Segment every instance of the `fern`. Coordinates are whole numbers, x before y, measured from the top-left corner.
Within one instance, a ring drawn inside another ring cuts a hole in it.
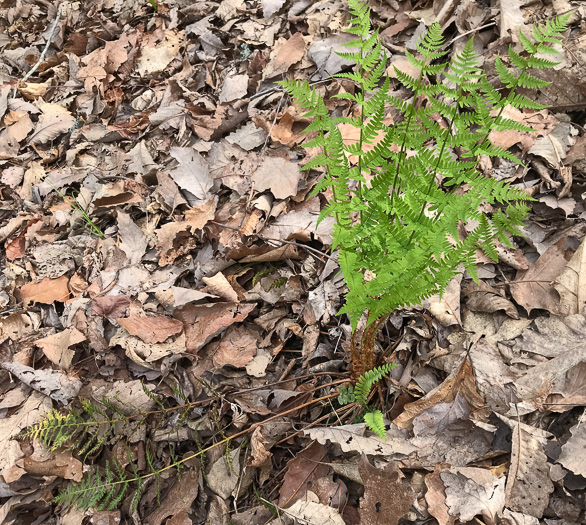
[[[139,412],[128,417],[113,399],[103,398],[100,406],[88,400],[81,400],[81,407],[78,411],[71,407],[66,415],[55,410],[38,423],[21,433],[20,439],[38,439],[50,452],[59,449],[70,450],[86,462],[106,444],[111,441],[123,446],[122,440],[127,436],[131,436],[137,429],[145,424],[147,415]],[[131,458],[131,450],[127,449],[129,472],[115,459],[106,462],[104,467],[92,467],[91,471],[80,483],[71,483],[55,497],[55,502],[67,506],[76,506],[83,509],[94,507],[100,510],[111,510],[119,507],[124,497],[132,490],[133,492],[131,507],[136,508],[141,496],[144,480],[150,477],[158,478],[161,472],[167,468],[158,469],[151,451],[147,447],[146,451],[147,474],[141,474]],[[144,388],[145,393],[159,405],[161,416],[168,411],[148,389]],[[181,467],[182,460],[178,460],[176,467]],[[160,417],[157,427],[163,422]],[[157,489],[157,498],[161,494]]]
[[[542,53],[555,54],[570,13],[533,29],[533,42],[523,33],[521,40],[526,56],[522,56],[511,47],[508,52],[509,67],[500,57],[495,62],[500,81],[509,89],[505,97],[487,81],[470,39],[460,54],[442,63],[444,42],[439,24],[433,24],[418,44],[416,55],[406,51],[406,57],[419,73],[413,77],[395,68],[397,79],[414,94],[410,104],[389,95],[390,79],[385,75],[386,59],[377,30],[371,32],[369,4],[360,0],[348,0],[352,17],[348,32],[358,37],[345,45],[355,50],[338,54],[356,63],[355,70],[334,75],[357,84],[356,94],[342,93],[333,96],[354,102],[360,111],[359,117],[331,118],[321,94],[305,82],[291,80],[280,82],[306,112],[304,117],[312,120],[306,131],[316,135],[304,145],[319,148],[322,152],[303,168],[326,167],[326,174],[316,185],[314,193],[330,190],[332,197],[319,217],[334,216],[333,246],[339,253],[339,263],[349,289],[342,312],[349,314],[353,329],[366,311],[369,324],[381,319],[397,308],[415,304],[437,293],[442,293],[461,266],[476,280],[475,253],[479,248],[496,261],[495,238],[510,246],[509,235],[517,235],[528,210],[529,195],[506,184],[485,177],[475,168],[479,155],[502,157],[518,163],[514,155],[489,143],[488,136],[494,130],[531,131],[527,127],[501,116],[507,106],[536,109],[542,106],[515,92],[517,88],[542,88],[546,82],[528,73],[531,68],[552,68],[556,62],[540,57]],[[350,124],[360,131],[356,144],[344,144],[339,124]],[[403,115],[403,121],[389,128],[383,122],[387,106],[395,106]],[[480,211],[481,204],[492,204],[497,210],[489,216]],[[463,223],[470,233],[462,239],[460,232]],[[348,159],[352,156],[358,159],[353,165]],[[467,192],[455,191],[464,186]]]
[[[368,428],[378,435],[381,439],[386,440],[386,430],[384,425],[382,412],[378,409],[368,406],[368,400],[373,385],[384,377],[397,365],[393,363],[389,363],[367,371],[360,376],[354,387],[340,387],[339,390],[338,402],[343,405],[355,402],[359,403],[366,412],[364,416],[364,420]]]

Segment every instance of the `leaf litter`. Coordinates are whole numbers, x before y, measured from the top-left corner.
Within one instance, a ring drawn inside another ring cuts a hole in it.
[[[166,475],[144,491],[137,510],[88,511],[94,521],[160,524],[226,523],[393,524],[399,523],[576,524],[584,522],[586,365],[584,238],[586,67],[583,5],[555,1],[546,5],[499,1],[490,12],[481,1],[371,3],[392,63],[405,68],[405,50],[431,22],[440,19],[455,52],[471,32],[488,73],[522,26],[576,9],[560,67],[543,73],[552,84],[536,95],[547,110],[509,110],[505,116],[535,129],[532,133],[493,132],[491,143],[512,150],[525,164],[480,162],[484,174],[526,189],[537,201],[513,249],[498,244],[499,264],[478,253],[480,283],[466,275],[453,281],[445,295],[393,314],[377,338],[377,352],[401,364],[376,394],[387,419],[387,441],[372,435],[332,398],[320,402],[348,380],[349,324],[336,314],[345,295],[331,244],[331,218],[316,224],[325,200],[309,196],[321,174],[299,169],[317,153],[299,147],[308,137],[301,133],[307,122],[273,82],[294,77],[318,83],[332,112],[349,117],[354,108],[331,96],[353,88],[347,82],[325,79],[353,65],[335,54],[352,37],[344,33],[348,13],[341,0],[312,2],[296,0],[123,2],[3,5],[0,38],[0,241],[3,247],[0,331],[1,398],[0,523],[53,519],[71,525],[84,521],[84,512],[52,506],[50,497],[81,476],[83,464],[69,452],[44,450],[38,442],[18,441],[18,435],[57,407],[78,406],[78,398],[109,402],[124,415],[193,403],[187,413],[176,411],[128,435],[132,459],[139,467],[196,452],[254,425],[249,441],[238,438],[188,462],[181,476]],[[85,468],[101,468],[114,455],[130,469],[118,445],[105,441]],[[351,130],[342,128],[346,141],[356,142]],[[409,94],[396,83],[399,97]]]

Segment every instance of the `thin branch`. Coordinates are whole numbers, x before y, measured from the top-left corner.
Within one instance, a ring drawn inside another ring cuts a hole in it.
[[[44,60],[49,48],[59,22],[61,18],[61,8],[62,4],[58,4],[56,17],[50,29],[46,44],[37,62],[25,75],[19,83],[25,82],[33,75],[40,65]],[[12,98],[15,98],[17,93],[17,87],[15,87],[12,94]]]

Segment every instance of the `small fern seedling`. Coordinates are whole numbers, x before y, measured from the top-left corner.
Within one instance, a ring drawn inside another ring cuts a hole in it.
[[[419,75],[412,76],[395,68],[396,77],[413,95],[410,102],[389,95],[390,79],[386,74],[387,60],[377,30],[371,32],[369,4],[361,0],[348,0],[352,17],[348,31],[357,37],[347,45],[356,51],[337,54],[356,63],[355,70],[333,76],[356,84],[355,93],[341,92],[333,96],[356,105],[358,116],[332,118],[321,93],[306,82],[290,80],[280,82],[306,112],[304,117],[313,120],[305,130],[316,136],[304,145],[322,150],[303,169],[325,167],[325,174],[315,187],[314,194],[328,190],[332,196],[319,217],[334,216],[333,245],[349,290],[341,313],[348,313],[354,330],[363,313],[368,313],[368,324],[376,322],[398,308],[417,304],[435,294],[444,292],[449,282],[463,267],[477,281],[475,252],[479,249],[496,262],[495,239],[511,247],[510,236],[521,235],[518,229],[527,214],[530,197],[522,191],[483,175],[476,167],[479,156],[500,157],[519,163],[513,154],[490,143],[488,137],[492,131],[514,130],[524,132],[532,129],[501,115],[506,107],[539,109],[543,106],[516,92],[517,88],[541,88],[549,84],[527,72],[532,68],[552,68],[557,64],[540,55],[559,53],[553,46],[560,43],[571,14],[564,15],[533,28],[533,41],[523,34],[520,38],[525,52],[519,55],[511,46],[508,52],[509,67],[500,58],[496,60],[497,73],[506,90],[493,88],[480,66],[471,40],[449,61],[441,61],[446,53],[439,23],[433,24],[417,45],[417,53],[404,52]],[[341,131],[341,124],[356,128],[360,139],[348,145]],[[396,108],[403,117],[390,127],[383,122],[389,106]]]
[[[388,363],[370,370],[361,375],[354,387],[340,387],[339,390],[338,402],[342,405],[349,404],[355,402],[360,404],[365,412],[364,419],[366,426],[382,439],[386,441],[386,431],[381,410],[368,406],[368,400],[372,387],[398,365],[394,363]]]

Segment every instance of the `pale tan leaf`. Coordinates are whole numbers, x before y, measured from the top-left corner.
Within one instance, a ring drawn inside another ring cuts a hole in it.
[[[53,140],[69,130],[73,125],[76,118],[69,114],[44,114],[40,116],[34,131],[29,140],[30,143],[35,144],[43,144]]]
[[[567,442],[563,445],[561,454],[558,460],[559,463],[578,476],[586,477],[586,455],[584,452],[586,449],[586,423],[582,419],[570,429],[571,435]]]
[[[270,190],[273,195],[278,199],[284,199],[296,195],[301,177],[302,175],[297,164],[285,159],[278,157],[271,157],[267,156],[252,176],[256,191],[261,191]]]
[[[35,344],[40,347],[49,360],[64,370],[68,370],[71,366],[73,358],[76,350],[69,348],[85,340],[85,336],[80,331],[73,327],[70,327],[60,332],[35,341]]]
[[[553,285],[560,296],[560,303],[557,311],[553,312],[561,315],[582,314],[586,301],[586,251],[584,248],[585,243],[584,240],[555,281]]]
[[[328,442],[338,444],[344,452],[355,452],[361,454],[393,457],[397,455],[407,455],[418,449],[410,444],[406,436],[395,428],[391,427],[387,432],[386,441],[380,439],[377,435],[364,436],[365,424],[354,424],[336,427],[323,427],[311,428],[304,431],[304,433],[324,445]]]
[[[311,501],[297,500],[294,504],[289,507],[281,510],[293,519],[296,525],[345,525],[343,518],[337,510],[332,507]]]

